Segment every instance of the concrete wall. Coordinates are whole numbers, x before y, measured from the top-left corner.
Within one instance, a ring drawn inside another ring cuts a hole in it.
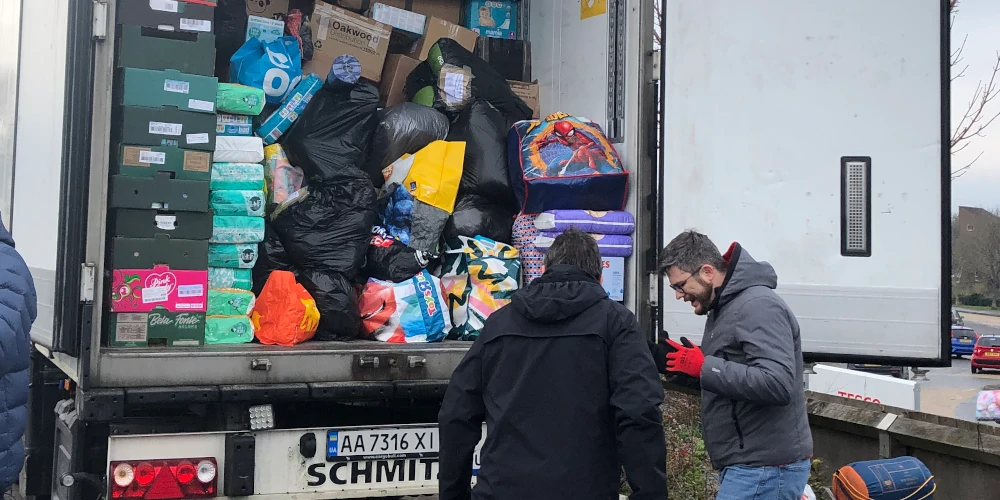
[[[824,460],[831,473],[838,468],[855,461],[871,460],[883,457],[912,456],[924,462],[934,475],[937,487],[935,498],[954,500],[977,500],[1000,497],[1000,428],[992,426],[931,415],[810,392],[808,406],[814,441],[814,455]],[[886,415],[896,415],[895,420],[887,419]]]

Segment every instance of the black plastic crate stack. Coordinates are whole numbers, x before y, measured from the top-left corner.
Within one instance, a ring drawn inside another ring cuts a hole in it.
[[[208,243],[213,231],[213,215],[209,209],[209,185],[216,138],[216,103],[214,0],[175,1],[119,0],[117,6],[115,72],[113,98],[109,212],[110,258],[106,264],[111,308],[107,322],[108,344],[117,347],[196,346],[204,344],[208,270]]]

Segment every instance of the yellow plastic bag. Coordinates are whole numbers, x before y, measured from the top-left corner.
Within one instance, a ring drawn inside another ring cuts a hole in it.
[[[431,143],[413,155],[405,155],[382,171],[386,179],[386,186],[398,184],[405,188],[413,198],[444,211],[449,214],[453,212],[459,186],[462,177],[466,146],[466,142],[451,142],[439,140]]]

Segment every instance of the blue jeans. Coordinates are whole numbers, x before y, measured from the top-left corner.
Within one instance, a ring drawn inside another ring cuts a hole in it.
[[[810,474],[811,466],[811,460],[804,460],[799,462],[781,466],[760,467],[732,466],[724,468],[720,474],[721,487],[716,500],[801,500]]]

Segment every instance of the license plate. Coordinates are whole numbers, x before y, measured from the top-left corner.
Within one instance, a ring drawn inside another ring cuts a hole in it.
[[[327,435],[327,461],[331,462],[360,460],[364,461],[376,460],[437,457],[439,444],[438,429],[433,427],[421,428],[383,428],[340,430],[328,430]]]
[[[996,357],[1000,356],[1000,352],[987,352],[983,354],[988,357]]]
[[[971,339],[960,339],[960,343],[971,343]]]
[[[311,459],[287,461],[287,467],[267,468],[260,473],[268,486],[257,490],[257,494],[270,495],[297,493],[332,494],[325,498],[368,498],[373,490],[392,491],[394,497],[437,494],[439,465],[438,450],[438,428],[431,426],[355,428],[316,431],[315,437],[327,436],[328,447],[325,453],[318,453]],[[262,456],[279,456],[283,453],[298,453],[302,431],[269,431],[258,436],[258,465]],[[480,452],[485,439],[485,424],[482,437],[475,449],[472,464],[472,484],[475,485],[480,465]],[[269,447],[263,436],[274,435],[274,445]],[[410,458],[405,455],[423,453],[423,457]]]

